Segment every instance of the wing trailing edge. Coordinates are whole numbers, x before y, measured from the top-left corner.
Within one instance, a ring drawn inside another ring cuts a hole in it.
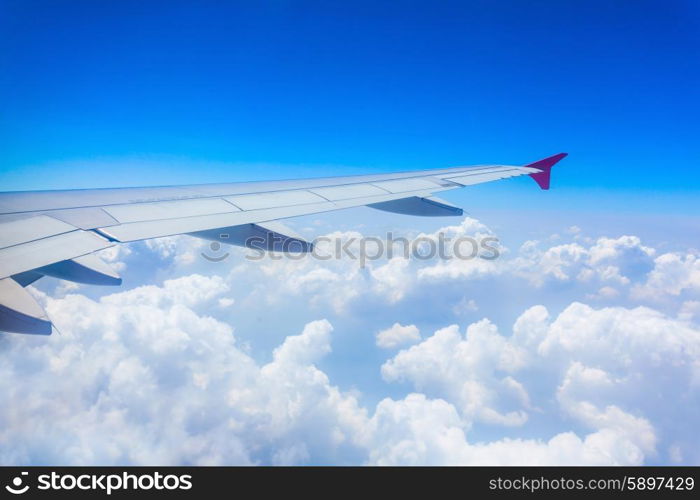
[[[189,233],[189,235],[212,241],[251,248],[264,251],[271,251],[305,253],[313,251],[313,244],[297,234],[291,229],[276,221],[260,223],[239,225]]]
[[[108,286],[120,286],[123,280],[104,262],[100,258],[93,254],[88,254],[83,256],[72,259],[62,261],[39,268],[34,270],[40,274],[60,279],[74,282],[84,284]]]
[[[413,196],[407,198],[372,204],[366,206],[383,211],[407,215],[435,217],[440,216],[459,216],[463,215],[463,209],[455,206],[446,201],[436,197],[423,197]]]

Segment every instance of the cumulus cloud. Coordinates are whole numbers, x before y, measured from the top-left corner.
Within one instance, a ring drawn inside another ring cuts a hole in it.
[[[178,264],[191,264],[194,260],[199,250],[204,248],[210,242],[184,235],[180,235],[146,240],[143,243],[148,249],[156,253],[162,259],[175,259]]]
[[[494,325],[487,320],[483,320],[468,327],[465,337],[461,336],[457,324],[441,329],[423,342],[399,353],[382,366],[382,375],[386,381],[410,381],[417,390],[447,398],[457,403],[467,419],[512,426],[523,425],[527,419],[526,413],[519,411],[498,411],[499,393],[506,392],[515,386],[520,394],[524,391],[517,381],[503,374],[515,373],[524,363],[524,355],[520,349],[499,335]]]
[[[685,301],[681,306],[678,317],[682,320],[689,321],[687,322],[700,320],[700,301],[695,301],[691,300],[689,301]]]
[[[420,333],[418,328],[414,325],[409,325],[403,326],[396,322],[392,327],[381,331],[376,334],[376,345],[381,348],[390,349],[404,345],[414,343],[420,340]]]
[[[561,282],[576,281],[601,285],[608,288],[612,285],[627,285],[633,280],[639,280],[651,269],[655,252],[653,248],[644,245],[637,236],[622,236],[617,238],[600,237],[588,247],[580,242],[560,244],[541,250],[539,241],[528,241],[523,244],[518,255],[512,262],[511,269],[537,286],[544,286],[548,281]]]
[[[458,413],[454,407],[443,400],[430,400],[421,394],[410,394],[404,400],[398,401],[387,399],[380,403],[370,422],[370,435],[374,438],[371,447],[369,463],[380,465],[443,465],[448,464],[471,465],[595,465],[608,464],[627,465],[640,464],[643,458],[638,449],[612,430],[607,429],[589,434],[582,439],[573,432],[560,433],[547,440],[506,438],[489,442],[469,443]]]
[[[593,433],[582,441],[600,444],[605,437],[616,444],[607,450],[613,463],[641,463],[647,458],[657,456],[660,437],[688,435],[690,428],[685,422],[693,422],[698,416],[700,361],[700,330],[682,318],[676,319],[646,307],[628,308],[617,307],[596,309],[582,303],[573,303],[553,319],[543,305],[529,308],[515,322],[511,336],[501,335],[493,324],[486,320],[471,324],[463,337],[456,325],[439,330],[418,344],[401,351],[382,366],[382,376],[389,382],[408,382],[418,393],[453,404],[463,430],[483,425],[525,426],[533,414],[537,419],[543,408],[551,412],[556,410],[548,406],[554,390],[558,411]],[[691,440],[683,445],[674,445],[674,451],[686,455],[698,444]],[[684,422],[662,430],[655,428],[670,420]],[[546,380],[558,380],[556,387],[547,384]]]
[[[97,302],[76,294],[57,300],[46,298],[47,308],[63,334],[50,337],[4,336],[2,342],[3,357],[8,361],[0,367],[2,389],[8,409],[0,414],[0,459],[1,463],[104,464],[131,464],[302,463],[311,456],[330,459],[334,451],[349,443],[365,416],[354,397],[341,393],[314,364],[330,351],[330,324],[326,321],[310,322],[299,335],[289,335],[274,351],[271,362],[259,364],[237,346],[231,327],[195,310],[228,290],[221,279],[195,275],[165,282],[163,287],[144,287],[107,296]]]
[[[694,254],[666,253],[654,259],[654,266],[645,282],[636,286],[633,291],[634,295],[641,298],[659,298],[667,295],[678,296],[686,290],[696,292],[700,291],[700,258]]]
[[[125,261],[132,253],[132,248],[128,245],[116,245],[97,252],[97,255],[104,261],[110,264],[113,269],[118,272],[122,272],[126,271],[127,265]]]
[[[700,374],[700,336],[692,325],[679,321],[647,307],[639,307],[632,309],[615,307],[596,310],[584,304],[575,303],[566,308],[548,328],[546,336],[537,349],[541,354],[552,356],[573,356],[588,364],[604,365],[617,372],[634,371],[647,376],[659,370],[680,370],[684,380],[696,379]]]
[[[11,411],[3,412],[0,459],[3,463],[198,464],[243,463],[506,464],[636,464],[657,453],[658,432],[642,410],[616,393],[629,393],[648,367],[662,359],[685,375],[674,378],[690,391],[693,368],[682,365],[697,363],[698,354],[689,325],[645,309],[594,309],[577,303],[552,320],[542,305],[528,310],[517,320],[512,337],[503,336],[488,319],[469,325],[463,335],[455,324],[394,355],[381,368],[387,382],[405,381],[415,389],[401,399],[384,398],[374,409],[362,405],[356,393],[340,390],[318,365],[331,351],[333,326],[326,320],[309,322],[300,334],[289,334],[272,352],[269,362],[256,361],[238,345],[231,327],[200,311],[216,305],[230,288],[221,278],[190,275],[155,286],[140,287],[94,300],[76,294],[57,299],[41,297],[63,334],[51,337],[3,336],[2,349],[7,362],[0,370],[0,383]],[[569,430],[538,439],[514,438],[480,441],[468,438],[479,425],[526,426],[527,416],[554,395],[561,409],[588,430],[588,435]],[[532,391],[529,373],[555,356],[561,368],[553,371],[559,382],[550,394]],[[636,339],[622,360],[620,336],[633,335],[634,329],[609,318],[622,315],[629,321],[658,321],[658,328]],[[570,324],[585,320],[592,330],[582,348]],[[647,350],[662,334],[668,336],[658,358]],[[415,341],[417,328],[394,326]],[[641,380],[643,392],[654,386],[652,380]],[[687,451],[675,446],[674,456]]]
[[[443,297],[439,304],[455,316],[473,319],[475,310],[487,313],[502,295],[514,289],[527,289],[533,300],[543,303],[560,300],[590,300],[597,304],[634,305],[640,303],[657,304],[665,297],[699,300],[697,257],[693,251],[661,253],[633,235],[592,239],[583,235],[581,230],[567,231],[555,242],[547,238],[528,241],[514,250],[492,242],[498,253],[498,259],[487,258],[490,252],[482,252],[473,259],[454,258],[453,246],[445,245],[447,258],[405,258],[398,244],[393,255],[365,261],[359,259],[362,236],[383,237],[381,232],[364,227],[364,234],[356,230],[336,231],[325,234],[317,247],[326,258],[319,260],[307,255],[293,258],[269,255],[261,259],[246,260],[247,249],[225,246],[216,255],[230,254],[222,263],[211,263],[199,254],[210,253],[206,242],[188,237],[163,238],[140,244],[139,252],[151,251],[158,259],[153,266],[162,268],[158,277],[196,273],[225,275],[227,282],[236,283],[241,294],[233,291],[238,304],[248,307],[254,301],[272,306],[303,304],[322,315],[328,309],[337,314],[352,314],[371,306],[403,307],[424,297]],[[439,242],[441,238],[454,242],[461,238],[470,238],[483,244],[485,238],[495,238],[497,234],[475,219],[466,216],[459,224],[445,226],[431,233],[394,231],[391,238]],[[348,249],[355,257],[330,258],[339,246]],[[670,307],[681,302],[666,301],[665,306]]]
[[[661,253],[634,236],[590,239],[577,228],[511,249],[499,247],[500,259],[407,259],[400,256],[365,263],[351,260],[279,259],[245,260],[245,249],[223,247],[232,256],[218,264],[199,257],[209,243],[186,237],[168,238],[134,245],[104,257],[133,275],[150,272],[147,284],[104,296],[85,296],[87,287],[69,288],[47,295],[34,291],[62,333],[48,338],[0,335],[0,387],[8,408],[0,414],[0,459],[1,463],[198,464],[254,463],[493,464],[635,464],[647,462],[699,463],[694,424],[700,417],[700,366],[697,259],[694,251]],[[441,229],[451,237],[494,235],[475,219]],[[353,382],[343,367],[359,359],[382,377],[375,383]],[[360,235],[356,230],[332,233],[343,242]],[[437,238],[439,233],[413,232],[405,236]],[[398,322],[386,330],[388,311]],[[402,350],[388,354],[376,347]]]

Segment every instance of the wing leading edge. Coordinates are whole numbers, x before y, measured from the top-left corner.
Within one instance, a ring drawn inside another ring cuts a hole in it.
[[[122,243],[179,234],[186,234],[233,244],[246,244],[252,234],[261,240],[261,249],[274,250],[280,238],[298,242],[302,251],[309,251],[312,247],[275,220],[361,206],[402,214],[422,216],[461,216],[463,210],[433,196],[437,193],[472,185],[525,175],[532,177],[542,189],[549,189],[552,166],[567,155],[561,153],[525,166],[485,165],[373,175],[266,182],[256,182],[167,187],[0,193],[0,331],[49,335],[52,330],[51,322],[41,307],[24,287],[45,276],[89,284],[118,285],[122,280],[92,252]]]

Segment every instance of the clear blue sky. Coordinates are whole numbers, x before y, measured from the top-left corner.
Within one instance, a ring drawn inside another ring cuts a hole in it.
[[[693,1],[344,2],[250,2],[14,1],[0,0],[0,190],[178,183],[400,170],[489,162],[525,163],[563,150],[572,154],[558,174],[558,186],[670,192],[700,189],[700,3]]]

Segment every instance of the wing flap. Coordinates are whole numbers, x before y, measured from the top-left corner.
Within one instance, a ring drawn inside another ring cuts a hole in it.
[[[38,215],[0,224],[0,249],[64,233],[76,230],[74,226],[45,215]]]
[[[289,228],[278,222],[273,221],[257,224],[245,224],[237,226],[220,228],[212,230],[188,233],[192,236],[212,241],[258,249],[266,251],[309,252],[313,250],[313,244],[309,242]]]
[[[46,335],[50,335],[52,331],[52,324],[43,309],[29,293],[11,278],[0,279],[0,330],[18,333]]]
[[[436,197],[423,197],[414,196],[407,198],[403,198],[391,201],[372,204],[368,205],[369,207],[384,211],[406,215],[435,217],[433,216],[460,216],[464,213],[462,209]]]
[[[123,280],[104,262],[100,258],[93,254],[88,254],[76,258],[57,262],[34,270],[38,273],[56,278],[78,283],[107,286],[120,286]]]
[[[115,244],[93,233],[80,230],[56,235],[5,248],[0,250],[0,278],[5,278],[12,275],[36,269],[57,262],[88,254],[114,245]]]

